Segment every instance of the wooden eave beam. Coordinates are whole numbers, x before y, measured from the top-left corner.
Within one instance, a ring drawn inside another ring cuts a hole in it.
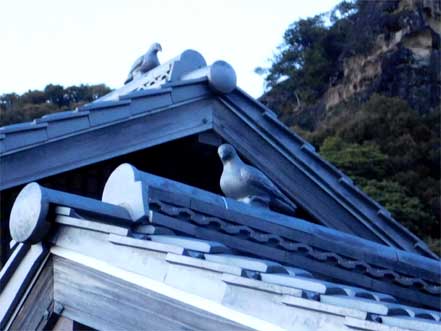
[[[205,131],[212,128],[212,101],[208,99],[203,99],[181,104],[173,105],[161,110],[149,112],[105,126],[35,146],[31,148],[1,156],[0,173],[8,175],[1,176],[0,190],[26,183],[39,179],[123,155],[163,143]],[[31,161],[32,167],[28,166]]]
[[[268,176],[292,199],[308,211],[317,221],[326,226],[384,244],[431,257],[437,258],[423,242],[395,220],[387,210],[358,189],[346,175],[324,160],[320,158],[311,145],[292,132],[276,119],[274,114],[263,106],[247,97],[239,89],[230,94],[220,97],[213,114],[213,123],[214,131],[227,141],[231,143],[254,165],[261,169]]]

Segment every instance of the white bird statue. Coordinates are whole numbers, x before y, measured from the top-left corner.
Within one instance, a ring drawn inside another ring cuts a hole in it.
[[[243,162],[237,154],[232,145],[224,144],[218,148],[218,154],[223,164],[223,172],[220,179],[220,186],[222,191],[226,196],[246,203],[274,209],[281,212],[292,215],[296,212],[297,206],[291,201],[273,184],[269,178],[256,168],[248,165]]]
[[[125,84],[131,81],[135,78],[147,72],[156,67],[160,65],[158,58],[157,53],[163,49],[159,43],[153,43],[145,54],[137,59],[132,66],[129,73],[128,77],[124,83]]]

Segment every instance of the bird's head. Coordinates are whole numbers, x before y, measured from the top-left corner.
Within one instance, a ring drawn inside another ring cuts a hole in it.
[[[150,46],[149,51],[150,52],[155,52],[155,53],[159,51],[162,51],[162,48],[160,44],[158,43],[154,43]]]
[[[233,146],[229,144],[224,144],[218,147],[218,154],[220,158],[223,163],[230,161],[236,157],[238,155],[237,154]]]

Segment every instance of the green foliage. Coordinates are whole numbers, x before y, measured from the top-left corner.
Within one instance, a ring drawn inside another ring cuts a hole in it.
[[[301,100],[313,101],[322,93],[326,87],[329,76],[332,70],[331,61],[328,57],[327,51],[324,44],[327,29],[322,14],[312,18],[304,19],[298,21],[291,25],[284,35],[284,43],[280,49],[280,53],[275,58],[266,78],[267,87],[273,88],[278,85],[279,81],[284,77],[290,77],[280,88],[285,88],[292,89],[297,92]]]
[[[380,203],[408,228],[414,233],[420,236],[425,236],[426,233],[430,233],[434,226],[435,221],[434,217],[418,197],[412,196],[411,192],[405,187],[396,182],[388,180],[384,180],[380,181],[372,179],[373,180],[366,180],[363,178],[359,178],[358,183],[364,192]]]
[[[270,68],[258,71],[265,76],[268,90],[260,100],[276,111],[284,122],[314,144],[325,158],[348,174],[363,190],[386,207],[395,218],[427,241],[440,253],[440,221],[441,217],[440,178],[441,150],[440,136],[441,108],[422,114],[415,111],[402,99],[375,94],[371,91],[326,110],[320,103],[327,90],[343,77],[342,64],[347,56],[367,54],[379,33],[386,34],[401,18],[395,14],[397,4],[393,2],[382,2],[353,0],[343,1],[330,12],[299,20],[290,25],[284,35],[283,44],[278,48]]]
[[[373,95],[366,103],[361,106],[360,111],[355,114],[350,121],[339,130],[341,135],[348,139],[359,143],[368,140],[379,141],[383,142],[389,139],[401,137],[405,135],[413,135],[413,131],[418,121],[418,114],[410,108],[406,102],[398,98],[394,98],[377,95]]]
[[[29,121],[47,114],[76,108],[86,103],[91,102],[111,91],[108,87],[102,84],[89,86],[88,85],[72,86],[65,88],[60,85],[53,85],[51,84],[46,86],[43,91],[31,90],[20,96],[14,93],[0,95],[0,126]]]
[[[439,238],[425,237],[424,239],[428,245],[431,250],[439,256],[441,256],[441,239]]]
[[[387,156],[382,153],[377,145],[372,143],[358,144],[348,143],[339,137],[329,136],[324,142],[320,150],[322,155],[328,160],[349,175],[355,177],[361,176],[364,178],[376,178],[384,176]]]
[[[433,120],[439,118],[439,114],[421,115],[411,109],[406,102],[398,98],[374,95],[365,103],[357,106],[353,103],[345,110],[344,105],[325,119],[317,130],[309,134],[309,138],[320,146],[320,153],[327,159],[345,172],[369,195],[386,207],[394,217],[418,235],[424,237],[438,238],[440,234],[440,173],[439,169],[440,143],[439,121]]]
[[[354,39],[350,32],[358,13],[357,1],[343,1],[329,13],[319,15],[309,18],[299,20],[290,25],[284,35],[283,41],[272,61],[271,67],[267,69],[257,68],[255,72],[266,75],[265,80],[269,96],[283,93],[284,99],[278,100],[280,104],[279,111],[280,113],[293,111],[287,104],[301,101],[302,104],[313,104],[325,92],[334,73],[339,65],[339,60],[342,54],[355,47],[354,42],[358,44],[358,39]],[[366,43],[364,43],[361,47],[366,49]]]

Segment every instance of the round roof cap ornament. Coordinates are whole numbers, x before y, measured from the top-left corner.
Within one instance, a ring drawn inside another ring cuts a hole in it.
[[[30,183],[23,188],[17,197],[12,208],[9,224],[11,236],[15,241],[30,244],[34,244],[40,242],[45,237],[49,230],[50,226],[46,219],[48,212],[49,204],[44,191],[38,183]]]
[[[224,61],[220,60],[213,63],[210,67],[208,74],[209,86],[219,93],[224,94],[232,92],[236,87],[237,80],[235,71],[232,66],[228,63]]]

